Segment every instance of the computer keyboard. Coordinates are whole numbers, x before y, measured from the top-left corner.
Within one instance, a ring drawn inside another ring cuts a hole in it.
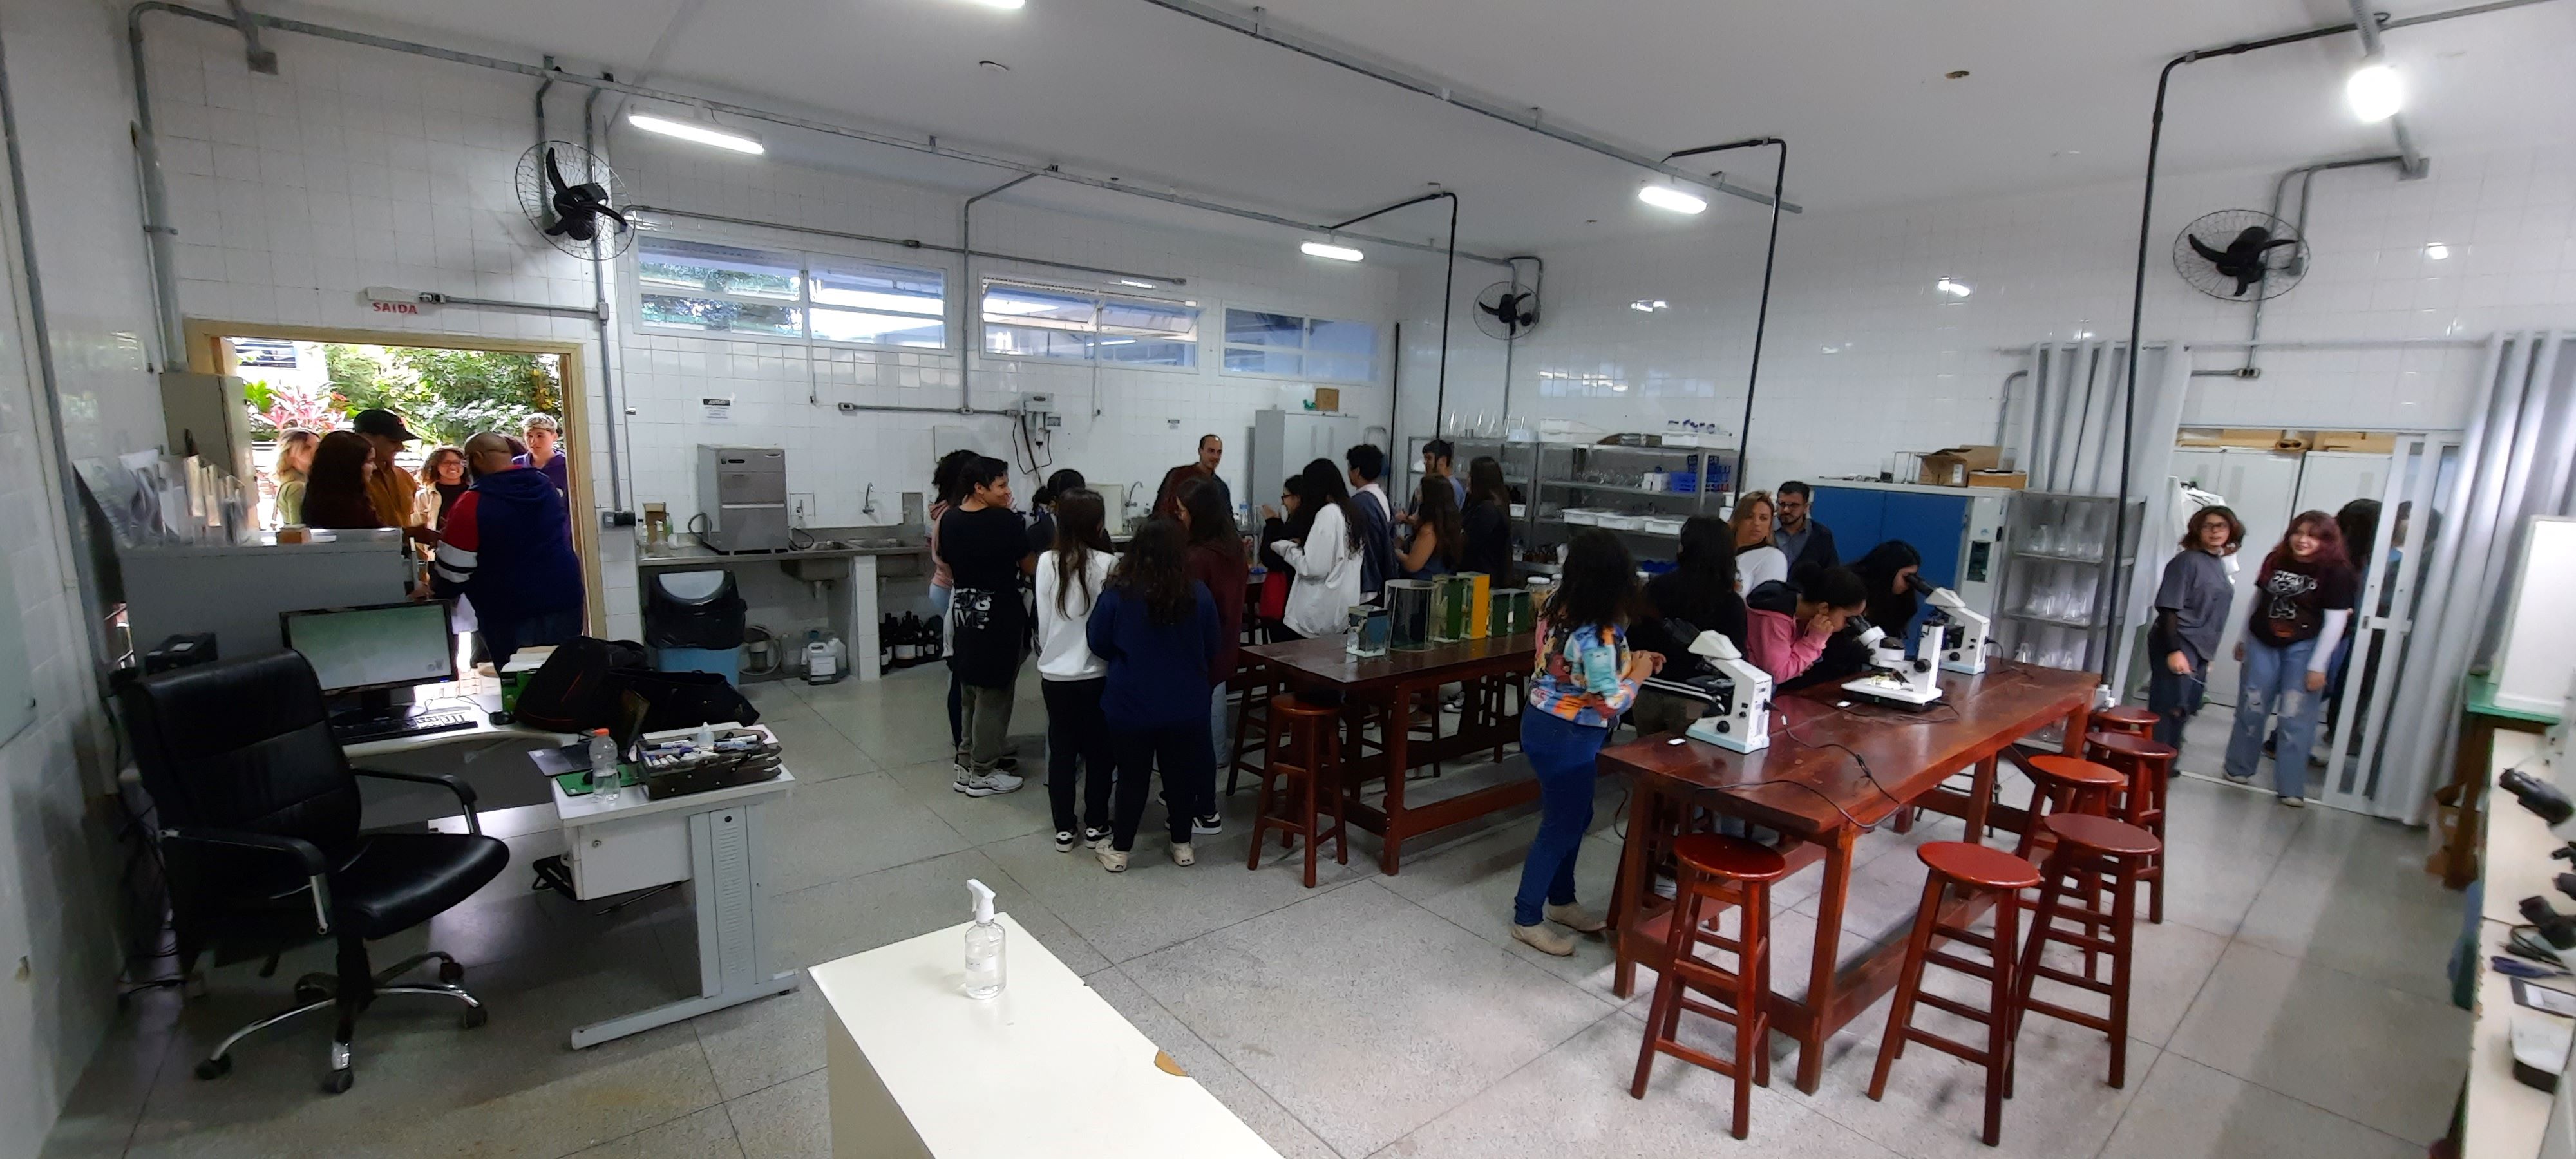
[[[333,722],[330,727],[335,741],[344,745],[433,734],[471,728],[475,725],[475,714],[467,712],[438,712],[391,718],[370,718]]]

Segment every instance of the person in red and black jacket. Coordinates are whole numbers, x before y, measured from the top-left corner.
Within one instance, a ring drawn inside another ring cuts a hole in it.
[[[1228,506],[1228,492],[1209,478],[1184,483],[1179,498],[1180,520],[1188,536],[1187,568],[1190,578],[1205,585],[1215,603],[1220,622],[1221,645],[1211,672],[1210,759],[1201,770],[1204,781],[1198,796],[1206,812],[1193,818],[1194,834],[1221,833],[1222,813],[1215,805],[1214,780],[1215,762],[1228,745],[1227,683],[1236,665],[1249,577],[1245,549]]]
[[[465,443],[466,456],[477,477],[474,486],[449,508],[433,568],[434,589],[440,596],[465,596],[473,605],[495,670],[506,665],[517,648],[562,643],[584,630],[582,566],[571,546],[564,494],[537,468],[513,465],[508,441],[489,432],[475,435]]]

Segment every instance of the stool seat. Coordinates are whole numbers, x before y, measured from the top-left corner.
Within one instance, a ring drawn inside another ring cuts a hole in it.
[[[2091,721],[2112,731],[2124,733],[2144,733],[2159,720],[2157,714],[2142,707],[2130,705],[2122,705],[2094,712],[2091,716]]]
[[[1313,705],[1300,701],[1291,694],[1272,698],[1271,708],[1289,717],[1312,719],[1322,719],[1338,717],[1339,708]]]
[[[2074,813],[2053,813],[2044,818],[2044,824],[2057,839],[2062,847],[2071,846],[2114,856],[2142,856],[2159,852],[2162,844],[2153,834],[2144,828],[2108,818]]]
[[[1672,848],[1675,858],[1701,873],[1731,881],[1767,883],[1784,877],[1790,872],[1785,858],[1776,850],[1746,839],[1716,834],[1699,833],[1682,836],[1674,841]]]
[[[2143,736],[2098,731],[2087,733],[2086,746],[2122,756],[2169,760],[2178,756],[2178,749]]]
[[[2051,754],[2030,757],[2027,764],[2035,777],[2044,777],[2070,788],[2089,790],[2116,790],[2127,786],[2129,778],[2118,771],[2100,764],[2062,755]]]
[[[2042,878],[2038,868],[2027,860],[2000,849],[1973,843],[1944,841],[1928,843],[1918,849],[1918,857],[1933,873],[1970,887],[1983,890],[2018,890],[2038,887]]]

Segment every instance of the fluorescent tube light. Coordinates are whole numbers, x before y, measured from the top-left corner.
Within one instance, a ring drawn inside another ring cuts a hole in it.
[[[637,129],[749,155],[765,154],[765,146],[759,139],[748,134],[720,127],[710,122],[668,117],[639,111],[629,113],[628,123]]]
[[[2354,115],[2364,124],[2384,121],[2399,112],[2404,102],[2404,80],[2393,67],[2385,62],[2373,60],[2365,63],[2350,73],[2345,88],[2345,96]]]
[[[1308,256],[1350,262],[1358,262],[1363,260],[1365,255],[1361,250],[1332,243],[1309,241],[1300,245],[1300,252]]]
[[[1158,284],[1150,281],[1128,278],[1120,278],[1117,283],[1127,286],[1144,289],[1151,289],[1158,288]]]
[[[1637,195],[1640,201],[1652,206],[1674,212],[1693,215],[1703,212],[1707,206],[1706,200],[1670,184],[1648,184],[1640,188]]]
[[[1970,296],[1973,291],[1971,287],[1944,275],[1937,281],[1935,287],[1936,291],[1962,298]]]
[[[2437,261],[2446,260],[2452,253],[2446,243],[2434,242],[2426,245],[2423,251],[2426,258]]]

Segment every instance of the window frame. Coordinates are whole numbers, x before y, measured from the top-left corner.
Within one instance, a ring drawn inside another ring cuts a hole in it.
[[[1217,373],[1233,377],[1337,386],[1380,386],[1379,372],[1384,368],[1385,327],[1383,323],[1354,319],[1326,317],[1301,311],[1240,302],[1227,302],[1219,308]],[[1366,378],[1333,377],[1314,373],[1308,359],[1318,353],[1331,357],[1350,357],[1346,351],[1317,351],[1310,344],[1317,324],[1365,326],[1371,335]],[[1235,312],[1270,315],[1299,321],[1299,343],[1295,346],[1231,342],[1226,336],[1227,316]],[[1301,372],[1294,374],[1232,369],[1227,365],[1227,356],[1238,350],[1250,352],[1294,352],[1299,356]]]
[[[657,230],[646,234],[631,251],[633,260],[628,270],[633,323],[639,333],[715,341],[745,341],[804,347],[952,355],[958,350],[953,304],[947,292],[957,281],[957,271],[945,265],[913,264],[871,256],[738,239],[719,232]],[[643,272],[646,245],[660,238],[679,243],[748,251],[764,258],[794,261],[797,292],[793,298],[731,293],[719,290],[656,289]],[[829,271],[837,265],[846,274],[852,266],[885,271],[894,276],[936,277],[940,296],[934,310],[916,315],[896,309],[875,309],[822,302],[815,297],[817,270]],[[648,295],[787,308],[799,312],[799,331],[793,334],[697,329],[657,322],[646,316],[644,303]],[[817,334],[813,317],[817,311],[917,317],[942,329],[938,346],[830,338]]]
[[[1207,308],[1194,299],[1166,298],[1096,286],[1070,285],[1005,274],[980,274],[972,306],[975,329],[974,355],[978,358],[1055,365],[1187,374],[1205,373]],[[1087,326],[1037,326],[987,314],[986,300],[996,285],[1073,298],[1089,298],[1092,316]],[[990,350],[989,337],[994,327],[1022,326],[1084,336],[1085,357]],[[1100,358],[1098,349],[1104,336],[1185,344],[1191,354],[1187,365]],[[1113,301],[1188,312],[1192,321],[1186,337],[1141,326],[1112,326],[1103,319]]]

